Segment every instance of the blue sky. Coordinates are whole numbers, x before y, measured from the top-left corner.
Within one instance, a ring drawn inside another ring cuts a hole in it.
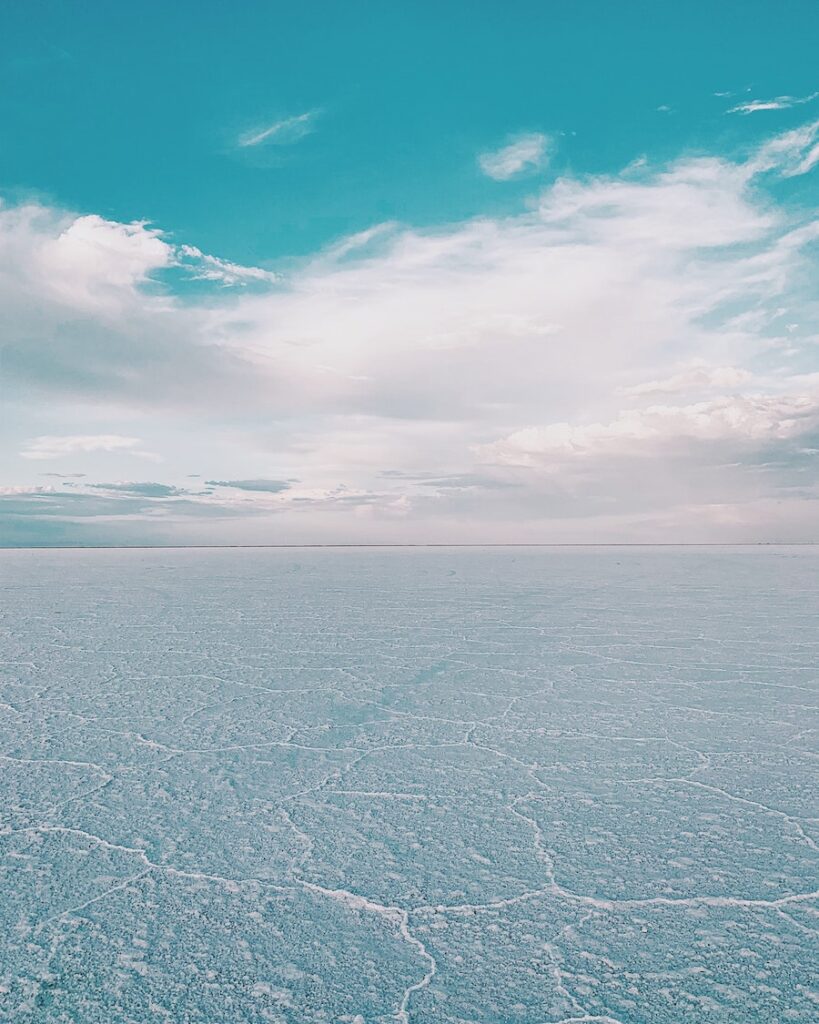
[[[35,3],[7,5],[0,16],[0,198],[0,263],[3,396],[0,525],[4,543],[282,543],[343,541],[815,540],[816,444],[819,428],[815,219],[819,11],[814,3],[490,3],[124,4]]]

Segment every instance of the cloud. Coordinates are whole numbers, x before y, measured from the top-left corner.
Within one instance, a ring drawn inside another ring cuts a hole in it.
[[[247,479],[243,480],[205,480],[207,486],[231,488],[244,491],[274,493],[279,493],[289,489],[292,484],[288,481],[269,479]]]
[[[163,483],[98,485],[84,489],[83,509],[128,509],[134,523],[159,522],[177,540],[269,541],[502,539],[513,534],[531,539],[621,538],[651,519],[662,538],[689,516],[702,537],[733,519],[770,525],[774,507],[788,519],[779,536],[806,538],[813,528],[805,510],[818,440],[812,409],[819,314],[815,299],[817,219],[808,207],[788,204],[778,181],[810,170],[819,139],[819,121],[772,137],[744,156],[690,155],[656,166],[645,160],[611,175],[567,175],[535,189],[516,213],[420,228],[392,223],[372,227],[298,262],[279,280],[235,274],[231,263],[179,244],[145,224],[120,225],[100,219],[71,232],[78,215],[41,206],[0,209],[0,306],[4,314],[3,371],[26,457],[6,472],[13,484],[24,478],[27,459],[72,458],[97,479],[129,479],[128,460],[161,439],[165,467],[201,467],[215,493],[185,494],[185,478],[163,473]],[[28,505],[72,521],[67,487],[60,496],[32,496]],[[86,449],[72,439],[125,438],[124,447]],[[175,289],[180,273],[202,278],[201,289]],[[103,242],[104,259],[88,256],[89,236]],[[179,493],[133,493],[133,487],[176,489]],[[64,246],[86,255],[73,262]],[[721,507],[719,524],[706,510]],[[102,422],[118,433],[98,434]]]
[[[210,255],[205,254],[195,246],[184,244],[176,249],[176,265],[187,269],[194,279],[217,282],[224,286],[243,285],[250,283],[271,283],[279,280],[279,275],[261,268],[244,266]]]
[[[111,307],[116,295],[133,290],[146,282],[151,274],[173,263],[173,249],[162,238],[162,231],[148,227],[145,222],[121,223],[106,220],[96,215],[88,215],[75,218],[62,225],[58,224],[56,236],[43,238],[33,259],[56,297],[81,307],[103,309]],[[47,212],[30,207],[8,215],[19,222],[11,230],[46,226]]]
[[[122,224],[93,216],[82,216],[34,204],[12,207],[0,205],[0,306],[3,310],[2,360],[4,377],[24,400],[43,390],[98,401],[116,402],[129,399],[143,406],[219,403],[234,389],[243,393],[245,403],[260,384],[257,372],[235,347],[208,335],[207,292],[198,304],[175,297],[171,287],[179,273],[218,272],[220,286],[240,276],[234,264],[217,267],[179,252],[160,231],[140,222]]]
[[[634,397],[638,397],[662,394],[672,394],[739,387],[751,381],[753,377],[749,371],[734,367],[718,367],[710,366],[703,361],[696,361],[691,365],[665,378],[645,382],[622,389],[622,393]]]
[[[131,495],[155,498],[175,497],[191,493],[183,489],[173,486],[155,482],[118,482],[116,483],[99,483],[88,485],[95,489]]]
[[[501,182],[540,169],[545,166],[550,139],[542,133],[528,133],[514,136],[507,145],[497,150],[483,153],[478,159],[481,170],[488,176]]]
[[[800,161],[796,163],[795,167],[789,171],[787,176],[793,176],[805,174],[812,170],[819,162],[819,144],[815,144]]]
[[[789,109],[795,106],[809,103],[819,97],[819,92],[814,92],[804,97],[780,96],[770,100],[753,100],[741,103],[729,109],[727,113],[751,114],[757,112]],[[715,93],[717,96],[730,94]]]
[[[767,142],[744,163],[708,157],[684,159],[664,168],[642,167],[620,176],[561,179],[540,193],[532,209],[507,218],[482,218],[425,232],[388,224],[317,255],[260,295],[252,289],[224,300],[180,301],[156,289],[156,277],[173,267],[180,251],[199,253],[194,247],[173,247],[146,226],[96,225],[104,236],[131,240],[136,252],[111,246],[102,265],[79,260],[70,282],[44,266],[40,254],[69,231],[77,218],[38,208],[0,211],[0,255],[9,274],[0,285],[0,302],[10,325],[3,355],[7,379],[77,397],[157,407],[290,414],[307,405],[324,416],[350,412],[423,417],[445,406],[449,417],[491,402],[528,401],[535,378],[528,365],[570,372],[559,354],[569,336],[604,369],[638,354],[638,339],[654,329],[656,345],[697,349],[708,332],[698,320],[724,301],[749,302],[760,288],[763,302],[783,285],[803,259],[797,235],[786,243],[786,214],[755,191],[755,175],[799,172],[816,144],[814,125]],[[101,308],[102,279],[117,283]],[[227,260],[216,276],[238,275]],[[597,339],[612,332],[610,344],[601,347]],[[252,267],[242,278],[258,278]]]
[[[115,453],[124,453],[157,462],[159,456],[140,448],[142,441],[138,438],[110,435],[45,435],[29,440],[20,454],[23,458],[35,460],[53,459],[73,455],[98,452]]]
[[[157,485],[134,485],[129,488],[112,485],[89,485],[83,489],[70,490],[36,487],[0,488],[0,546],[123,545],[162,545],[178,543],[180,525],[191,537],[191,531],[200,531],[204,543],[218,543],[220,524],[236,517],[237,511],[233,505],[204,496],[185,497],[182,492],[175,494],[142,493]],[[255,509],[246,507],[241,510],[242,521],[246,521],[259,513]]]
[[[756,395],[726,396],[689,405],[653,405],[646,408],[625,410],[610,422],[573,425],[567,422],[525,428],[479,449],[482,459],[515,465],[531,466],[548,459],[629,452],[652,453],[659,447],[680,441],[750,443],[787,441],[809,435],[819,427],[819,394],[806,395]]]
[[[240,148],[254,147],[265,144],[280,145],[289,145],[299,141],[315,130],[315,122],[320,112],[315,109],[304,113],[279,120],[265,127],[251,129],[240,135],[237,143]]]
[[[161,230],[141,221],[122,223],[105,219],[95,214],[74,216],[31,204],[15,208],[0,205],[0,255],[5,271],[17,277],[19,286],[25,288],[28,279],[35,279],[47,298],[80,312],[115,313],[164,271],[180,268],[193,278],[228,284],[277,280],[276,275],[256,267],[246,267],[206,254],[193,245],[173,245]]]
[[[440,476],[421,476],[414,478],[410,477],[423,487],[435,489],[439,491],[494,490],[521,486],[520,482],[500,478],[484,473],[469,472]]]
[[[819,160],[819,120],[815,120],[790,131],[778,134],[762,145],[746,164],[748,173],[752,176],[768,172],[772,172],[786,178],[809,173]]]

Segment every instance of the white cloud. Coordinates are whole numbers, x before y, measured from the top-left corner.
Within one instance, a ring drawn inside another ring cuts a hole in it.
[[[320,111],[314,110],[279,120],[269,125],[244,132],[238,139],[238,146],[242,148],[253,147],[263,144],[286,145],[293,144],[315,131],[315,121]]]
[[[683,406],[653,405],[646,408],[625,410],[610,422],[579,425],[562,422],[519,430],[500,440],[479,448],[481,457],[487,461],[510,465],[531,466],[553,458],[656,451],[658,447],[680,441],[719,442],[772,442],[792,439],[809,433],[819,426],[819,395],[749,395],[725,397]]]
[[[804,97],[780,96],[770,100],[754,100],[741,103],[729,109],[726,113],[734,113],[749,114],[757,112],[788,109],[795,106],[809,103],[819,97],[819,92],[814,92]],[[718,93],[714,95],[729,95]]]
[[[76,306],[99,307],[110,306],[118,294],[132,291],[147,280],[152,273],[170,265],[173,260],[173,249],[162,237],[161,231],[147,227],[146,222],[120,223],[106,220],[96,215],[79,216],[61,226],[56,236],[42,239],[39,250],[31,255],[42,277],[60,299]],[[33,207],[20,211],[21,219],[36,223],[41,220],[44,212]]]
[[[819,143],[811,148],[801,161],[799,161],[793,169],[789,171],[788,176],[793,176],[807,173],[819,164]]]
[[[486,175],[498,181],[505,181],[524,173],[538,170],[545,166],[550,139],[542,133],[527,133],[514,136],[508,144],[497,150],[484,153],[479,157],[479,165]]]
[[[132,477],[114,462],[161,443],[170,487],[195,467],[205,480],[302,480],[278,495],[239,491],[194,499],[202,505],[276,516],[276,538],[503,539],[512,532],[549,540],[551,524],[577,522],[579,532],[652,514],[670,530],[680,509],[703,504],[735,509],[766,498],[765,513],[809,479],[808,451],[815,448],[812,369],[819,321],[813,288],[819,221],[767,191],[770,179],[805,172],[819,140],[817,122],[772,138],[744,160],[687,156],[666,166],[632,165],[618,175],[562,178],[532,196],[515,216],[478,218],[423,231],[390,223],[344,238],[269,287],[208,290],[175,298],[168,282],[173,267],[218,284],[270,283],[269,272],[208,256],[143,224],[119,225],[99,218],[71,232],[77,216],[38,207],[0,211],[0,306],[5,314],[4,373],[26,423],[26,458],[76,457],[90,449],[64,447],[73,438],[99,438],[98,423],[128,423],[127,432],[162,440],[97,451],[111,469],[82,465],[100,480]],[[104,245],[105,258],[69,258],[52,244],[64,236],[83,253],[86,233]],[[445,480],[478,481],[467,487],[447,487]],[[646,473],[645,454],[660,455]]]
[[[143,442],[138,438],[116,435],[44,435],[29,440],[20,454],[23,458],[35,460],[53,459],[73,455],[98,452],[115,453],[124,453],[157,462],[160,458],[155,453],[147,452],[139,447]]]
[[[753,376],[749,371],[735,367],[714,367],[700,360],[664,378],[652,380],[621,389],[623,394],[633,397],[638,397],[662,394],[673,394],[716,389],[737,388],[752,380]]]
[[[15,278],[19,289],[24,291],[32,285],[40,291],[42,301],[50,300],[76,310],[105,313],[117,312],[139,295],[140,304],[147,302],[144,294],[139,294],[158,272],[179,266],[192,277],[228,284],[276,280],[276,275],[259,268],[242,266],[204,253],[193,245],[173,245],[161,230],[141,221],[121,223],[93,215],[75,216],[34,204],[14,208],[0,205],[0,259],[6,279]]]
[[[280,279],[278,274],[255,267],[244,266],[204,253],[195,246],[184,244],[176,249],[176,264],[187,269],[194,279],[218,282],[224,286],[241,285],[253,282],[271,283]]]
[[[819,135],[819,120],[815,120],[790,131],[778,134],[762,145],[744,166],[749,177],[768,171],[780,174],[784,177],[790,177],[807,173],[814,165],[813,155]]]

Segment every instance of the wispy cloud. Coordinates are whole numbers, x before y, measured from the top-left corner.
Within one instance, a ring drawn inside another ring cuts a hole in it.
[[[788,441],[801,436],[810,436],[819,424],[819,394],[759,395],[721,396],[712,400],[688,405],[653,405],[643,409],[624,410],[609,422],[574,425],[566,422],[526,428],[496,442],[477,449],[484,459],[513,465],[530,466],[555,459],[631,452],[653,454],[661,447],[685,441],[727,445]]]
[[[164,498],[180,496],[191,493],[183,489],[170,485],[154,482],[124,482],[89,484],[92,489],[104,491],[151,498]]]
[[[541,169],[546,164],[550,139],[542,133],[527,133],[512,137],[508,144],[497,150],[484,153],[479,156],[479,165],[484,173],[495,180],[502,181]]]
[[[747,383],[753,378],[749,371],[733,367],[715,367],[698,360],[689,366],[665,378],[649,381],[622,389],[622,393],[634,397],[640,397],[653,395],[686,393],[716,389],[732,389]]]
[[[819,120],[814,120],[789,131],[776,135],[761,146],[745,166],[751,175],[771,171],[785,177],[799,176],[808,173],[819,161]]]
[[[239,148],[255,147],[263,144],[284,145],[289,145],[297,142],[315,130],[315,122],[321,111],[317,110],[311,110],[304,113],[279,120],[265,127],[257,127],[241,134],[237,141]]]
[[[803,159],[796,164],[788,174],[789,177],[806,174],[819,164],[819,142],[806,153]]]
[[[811,102],[819,96],[819,90],[803,97],[781,96],[768,100],[753,100],[739,104],[729,109],[727,113],[751,114],[757,112],[783,110]],[[714,95],[728,95],[718,93]]]
[[[203,252],[195,246],[184,244],[176,248],[176,265],[188,271],[191,277],[198,280],[214,281],[225,286],[244,285],[250,283],[271,283],[280,279],[278,274],[256,267],[241,265]]]
[[[140,449],[141,439],[118,435],[43,435],[30,440],[19,454],[24,458],[34,460],[42,460],[59,458],[67,456],[100,452],[121,454],[125,453],[153,461],[159,461],[160,457],[154,453]]]
[[[206,486],[230,488],[245,491],[271,493],[279,493],[289,489],[292,484],[288,481],[261,478],[257,479],[231,480],[205,480]]]

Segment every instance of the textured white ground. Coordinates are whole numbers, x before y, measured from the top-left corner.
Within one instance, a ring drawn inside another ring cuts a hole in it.
[[[315,1022],[442,1024],[642,1024],[819,1021],[819,802],[818,797],[819,549],[538,549],[399,551],[80,551],[0,552],[0,1018],[31,1024]]]

